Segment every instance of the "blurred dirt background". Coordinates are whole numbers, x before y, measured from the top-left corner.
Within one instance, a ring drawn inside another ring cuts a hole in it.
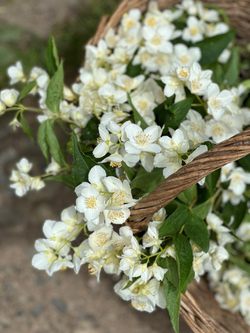
[[[43,272],[35,270],[31,265],[31,259],[35,252],[34,247],[35,239],[43,237],[42,226],[45,219],[60,220],[60,211],[74,203],[76,197],[69,189],[58,183],[46,183],[46,187],[38,192],[31,192],[22,198],[16,197],[13,190],[9,188],[11,171],[22,157],[28,158],[33,164],[33,175],[43,174],[46,165],[38,146],[34,143],[20,130],[13,132],[8,125],[12,118],[9,113],[0,118],[0,310],[0,332],[7,333],[133,333],[173,333],[168,317],[167,312],[159,309],[151,314],[138,312],[114,294],[113,289],[116,279],[102,273],[100,284],[96,282],[96,278],[88,275],[86,267],[82,267],[78,276],[71,270],[62,271],[50,277]],[[67,85],[73,83],[83,59],[83,45],[94,32],[100,17],[105,13],[112,13],[119,0],[59,0],[0,0],[0,89],[6,88],[8,84],[6,68],[18,60],[22,60],[26,73],[35,65],[45,67],[46,46],[49,35],[53,34],[56,39],[60,55],[65,61]],[[35,117],[28,115],[27,120],[35,134],[38,125]],[[180,333],[187,333],[191,332],[181,318],[180,325]],[[36,100],[31,98],[26,102],[35,105]]]

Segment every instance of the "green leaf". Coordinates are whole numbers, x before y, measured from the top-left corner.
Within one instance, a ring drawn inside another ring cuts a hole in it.
[[[49,119],[45,121],[46,125],[46,140],[49,147],[50,154],[59,165],[63,166],[67,165],[64,155],[54,131],[53,127],[54,121]]]
[[[172,236],[178,233],[182,227],[184,225],[188,222],[191,216],[191,212],[189,208],[188,207],[184,205],[180,205],[167,219],[168,220],[164,221],[159,230],[159,237]]]
[[[179,284],[179,279],[177,263],[172,257],[161,258],[159,257],[157,261],[157,263],[160,267],[165,268],[169,269],[168,270],[165,274],[165,275],[170,282],[177,288],[178,288]]]
[[[193,268],[192,268],[189,275],[187,280],[186,283],[183,288],[182,292],[184,295],[186,291],[188,287],[188,286],[193,280],[195,276],[195,272],[194,272]]]
[[[20,119],[23,130],[34,142],[34,138],[30,128],[25,119],[22,112],[20,114]]]
[[[140,126],[143,130],[144,129],[148,127],[148,124],[146,122],[136,109],[133,104],[131,100],[130,94],[128,92],[127,94],[128,102],[130,106],[132,109],[135,123],[137,124],[140,120]]]
[[[188,205],[189,205],[195,201],[197,200],[197,186],[196,184],[192,186],[185,190],[179,195],[176,197],[184,203]]]
[[[205,219],[208,214],[211,207],[211,202],[212,201],[208,200],[203,203],[197,206],[192,209],[192,214],[195,215],[201,219]]]
[[[220,169],[217,170],[207,176],[206,177],[206,178],[205,182],[210,195],[211,197],[215,192],[216,186],[218,179],[219,181],[220,173]]]
[[[38,130],[38,137],[37,137],[39,145],[42,151],[42,152],[46,159],[48,164],[48,157],[49,159],[48,150],[48,146],[46,138],[46,133],[47,121],[44,121],[40,126]]]
[[[122,165],[122,166],[124,170],[130,181],[132,181],[134,178],[136,173],[134,169],[130,167],[128,167],[126,163],[123,160]]]
[[[86,126],[83,130],[82,134],[81,135],[81,140],[83,141],[87,141],[87,140],[91,141],[92,140],[96,140],[98,136],[98,127],[100,123],[100,121],[95,117],[94,117],[90,119]]]
[[[135,77],[141,74],[143,74],[144,70],[142,70],[142,68],[140,64],[136,65],[133,65],[132,63],[133,59],[128,63],[127,67],[126,72],[125,74],[131,77]]]
[[[180,294],[178,293],[178,289],[169,281],[165,274],[163,282],[163,288],[166,301],[166,307],[167,307],[171,322],[173,326],[174,332],[179,333],[179,322],[180,302]]]
[[[177,263],[179,276],[179,295],[183,290],[185,286],[189,277],[191,269],[192,269],[193,258],[193,254],[191,246],[188,239],[182,234],[178,234],[174,239],[174,243],[176,254]]]
[[[59,112],[59,105],[61,101],[63,98],[64,75],[63,68],[63,63],[61,62],[57,70],[53,76],[48,86],[47,93],[46,104],[49,110],[55,113]]]
[[[237,229],[243,220],[247,211],[247,202],[241,202],[236,206],[233,205],[229,202],[227,202],[223,208],[222,214],[220,216],[225,223],[228,224],[231,220],[232,217],[234,217],[234,219],[233,223],[228,226],[231,230],[233,230]]]
[[[83,153],[80,148],[79,143],[75,134],[73,133],[72,132],[73,144],[73,159],[74,157],[73,164],[73,175],[75,183],[76,187],[77,186],[83,182],[88,180],[88,174],[91,168],[95,166],[97,163],[88,156]]]
[[[212,78],[212,82],[217,83],[219,85],[223,83],[224,79],[224,70],[222,64],[220,64],[217,60],[216,62],[208,66],[202,67],[205,69],[209,69],[213,71]]]
[[[156,115],[157,121],[161,126],[165,125],[165,127],[162,134],[166,134],[168,131],[168,127],[170,127],[174,129],[177,129],[182,121],[184,120],[187,114],[191,107],[193,101],[193,97],[189,97],[184,100],[171,105],[168,108],[166,104],[162,105],[162,104],[157,107],[154,111]],[[168,99],[163,103],[169,103],[169,99]]]
[[[20,103],[29,93],[35,86],[36,85],[36,81],[34,80],[35,81],[31,81],[26,84],[21,91],[18,98],[17,103]]]
[[[184,230],[187,236],[194,241],[196,245],[197,245],[206,253],[209,249],[209,236],[206,224],[203,220],[196,216],[192,214],[190,219],[185,225]]]
[[[245,169],[245,171],[250,172],[250,154],[249,154],[244,157],[238,160],[237,163],[239,163],[241,167]]]
[[[143,167],[141,167],[136,176],[132,181],[130,185],[132,189],[133,188],[136,188],[140,189],[146,193],[149,193],[153,191],[156,187],[158,185],[165,179],[162,172],[162,169],[155,169],[151,172],[147,172]]]
[[[200,61],[201,66],[208,65],[209,65],[215,62],[223,51],[228,45],[231,42],[235,35],[236,31],[234,30],[230,30],[229,32],[205,39],[193,45],[201,49],[202,57]]]
[[[56,44],[54,39],[53,36],[50,36],[47,51],[47,56],[46,61],[48,73],[49,73],[50,77],[53,77],[59,66],[59,58],[58,56]]]
[[[66,174],[64,175],[58,175],[49,177],[42,179],[45,181],[57,181],[61,182],[72,190],[76,189],[75,188],[75,184],[74,179],[72,174]]]
[[[223,83],[227,84],[231,86],[235,85],[239,77],[240,62],[239,49],[238,47],[237,47],[233,49],[231,56],[226,65],[226,66]]]

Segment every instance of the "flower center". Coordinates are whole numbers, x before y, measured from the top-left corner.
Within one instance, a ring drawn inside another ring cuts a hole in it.
[[[195,36],[198,32],[198,28],[197,27],[193,27],[189,29],[190,34],[193,36]]]
[[[161,44],[161,38],[159,36],[155,36],[152,40],[152,44],[157,45]]]
[[[149,27],[154,27],[156,23],[156,18],[154,17],[152,17],[147,20],[147,25],[151,26]]]
[[[121,205],[125,203],[125,199],[126,195],[125,191],[121,190],[116,190],[118,189],[114,190],[114,192],[112,196],[113,203],[116,205]]]
[[[186,56],[181,57],[181,59],[180,59],[183,64],[187,64],[189,61],[189,57],[185,55]]]
[[[95,267],[93,265],[89,264],[88,267],[88,271],[90,275],[93,275],[97,273],[97,271]]]
[[[219,109],[222,107],[222,103],[221,100],[217,99],[215,99],[215,98],[211,100],[210,103],[212,107],[218,110]]]
[[[96,208],[97,206],[97,198],[93,196],[86,199],[86,207],[89,209]]]
[[[115,222],[120,219],[124,218],[124,213],[120,211],[111,211],[108,216],[111,221],[111,222]]]
[[[138,145],[142,147],[145,147],[148,143],[151,137],[151,135],[147,134],[146,134],[142,131],[137,135],[136,134],[135,138],[137,142]]]
[[[145,101],[141,100],[139,103],[139,108],[143,110],[147,109],[148,107],[148,103]]]
[[[101,233],[97,235],[96,236],[96,242],[98,246],[102,246],[105,245],[108,240],[109,240],[108,233]]]
[[[197,79],[195,79],[191,81],[191,87],[193,92],[195,92],[199,90],[202,86],[202,83]]]

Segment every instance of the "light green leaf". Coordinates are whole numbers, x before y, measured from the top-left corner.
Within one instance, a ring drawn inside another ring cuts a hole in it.
[[[206,224],[203,220],[196,216],[192,214],[190,219],[185,225],[184,230],[187,236],[194,241],[195,244],[199,246],[202,250],[202,251],[207,252],[209,249],[209,236]]]
[[[155,169],[151,172],[147,172],[143,167],[141,167],[136,176],[132,181],[130,185],[132,189],[133,188],[137,188],[140,189],[146,193],[149,193],[153,191],[157,185],[161,183],[165,179],[163,175],[162,169]]]
[[[63,63],[61,62],[57,70],[51,80],[48,86],[47,93],[46,104],[49,110],[55,113],[59,112],[59,105],[63,98],[64,75],[63,68]]]
[[[66,174],[64,175],[58,175],[49,177],[42,179],[45,181],[57,181],[61,182],[72,190],[76,189],[75,188],[75,184],[74,179],[72,174]]]
[[[185,225],[189,220],[191,216],[191,212],[189,208],[188,207],[184,205],[180,205],[167,219],[168,220],[164,221],[159,230],[159,237],[172,236],[176,235],[179,232],[183,225]]]
[[[204,40],[193,45],[200,48],[201,49],[202,57],[200,61],[201,66],[208,65],[209,65],[215,62],[223,51],[228,45],[231,42],[235,35],[235,30],[230,30],[229,32],[212,37],[204,39]]]
[[[20,119],[23,130],[34,142],[34,138],[30,128],[25,119],[22,112],[20,114]]]
[[[211,202],[212,201],[208,200],[203,203],[197,206],[192,209],[192,214],[195,215],[201,219],[205,219],[208,214],[211,207]]]
[[[131,100],[130,94],[128,92],[127,94],[128,102],[130,106],[132,109],[135,123],[137,124],[140,120],[140,126],[143,130],[144,129],[148,127],[148,124],[146,122],[136,109],[133,104]]]
[[[183,191],[182,193],[176,197],[184,203],[188,205],[189,205],[197,200],[197,186],[196,184],[192,186]]]
[[[59,66],[59,59],[56,44],[54,39],[53,36],[50,36],[47,51],[47,56],[46,61],[48,73],[49,73],[50,77],[53,77]]]
[[[192,268],[193,258],[193,252],[191,246],[187,237],[182,234],[178,234],[174,239],[174,243],[176,254],[177,263],[179,276],[179,294],[181,293],[186,285],[188,279],[190,275],[190,272]]]
[[[180,294],[178,293],[178,289],[169,281],[165,274],[163,282],[163,288],[166,301],[166,307],[167,307],[171,322],[173,326],[174,332],[179,333],[179,322],[180,302]]]
[[[49,119],[45,121],[46,125],[46,140],[49,147],[50,154],[59,165],[63,166],[67,165],[64,155],[54,131],[53,127],[54,121]]]
[[[31,81],[27,83],[21,91],[18,98],[17,103],[20,103],[29,93],[35,86],[36,85],[36,81]]]

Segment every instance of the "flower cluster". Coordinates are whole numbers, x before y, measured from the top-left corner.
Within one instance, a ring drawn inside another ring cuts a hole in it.
[[[10,180],[14,182],[10,187],[15,189],[15,191],[16,195],[20,196],[20,197],[26,194],[29,190],[33,190],[34,189],[38,190],[42,189],[45,185],[43,181],[42,181],[40,177],[32,177],[28,174],[32,167],[32,164],[28,162],[27,158],[22,158],[17,165],[18,170],[13,170],[12,173]]]
[[[228,24],[220,20],[223,12],[204,7],[201,3],[190,0],[184,0],[173,9],[160,11],[155,1],[150,1],[144,16],[139,9],[132,9],[123,16],[117,31],[111,28],[96,46],[88,45],[86,49],[86,58],[77,82],[70,88],[63,83],[63,68],[58,57],[54,40],[50,39],[48,63],[48,71],[35,67],[27,77],[20,62],[8,69],[11,84],[23,81],[27,84],[20,94],[14,89],[3,90],[0,95],[0,112],[17,111],[12,125],[21,126],[28,135],[33,136],[22,114],[27,110],[38,113],[39,127],[38,142],[46,159],[52,158],[44,175],[31,178],[28,174],[32,166],[26,159],[21,159],[11,177],[17,195],[22,196],[30,189],[41,189],[44,185],[43,180],[59,180],[75,191],[77,197],[75,204],[62,212],[60,221],[46,220],[43,231],[46,238],[37,240],[35,246],[38,253],[34,255],[32,263],[36,268],[44,270],[50,275],[59,270],[71,267],[77,274],[82,265],[87,263],[89,272],[99,280],[102,269],[107,273],[121,275],[121,279],[115,286],[115,292],[125,300],[130,300],[133,307],[141,311],[152,312],[156,306],[167,309],[175,315],[171,319],[177,328],[178,307],[173,307],[172,297],[179,301],[193,277],[198,281],[207,272],[212,290],[216,290],[216,298],[221,306],[234,312],[239,310],[250,325],[249,288],[249,270],[246,266],[250,259],[249,248],[249,190],[250,178],[249,159],[230,163],[182,193],[168,205],[156,212],[151,218],[146,230],[134,235],[129,223],[131,211],[141,198],[151,192],[162,181],[214,145],[244,130],[250,123],[249,95],[249,86],[237,80],[238,72],[238,50],[234,46]],[[20,103],[27,93],[39,94],[39,108],[26,107]],[[57,122],[70,137],[63,148],[53,128]],[[220,42],[220,37],[229,40],[226,47]]]

